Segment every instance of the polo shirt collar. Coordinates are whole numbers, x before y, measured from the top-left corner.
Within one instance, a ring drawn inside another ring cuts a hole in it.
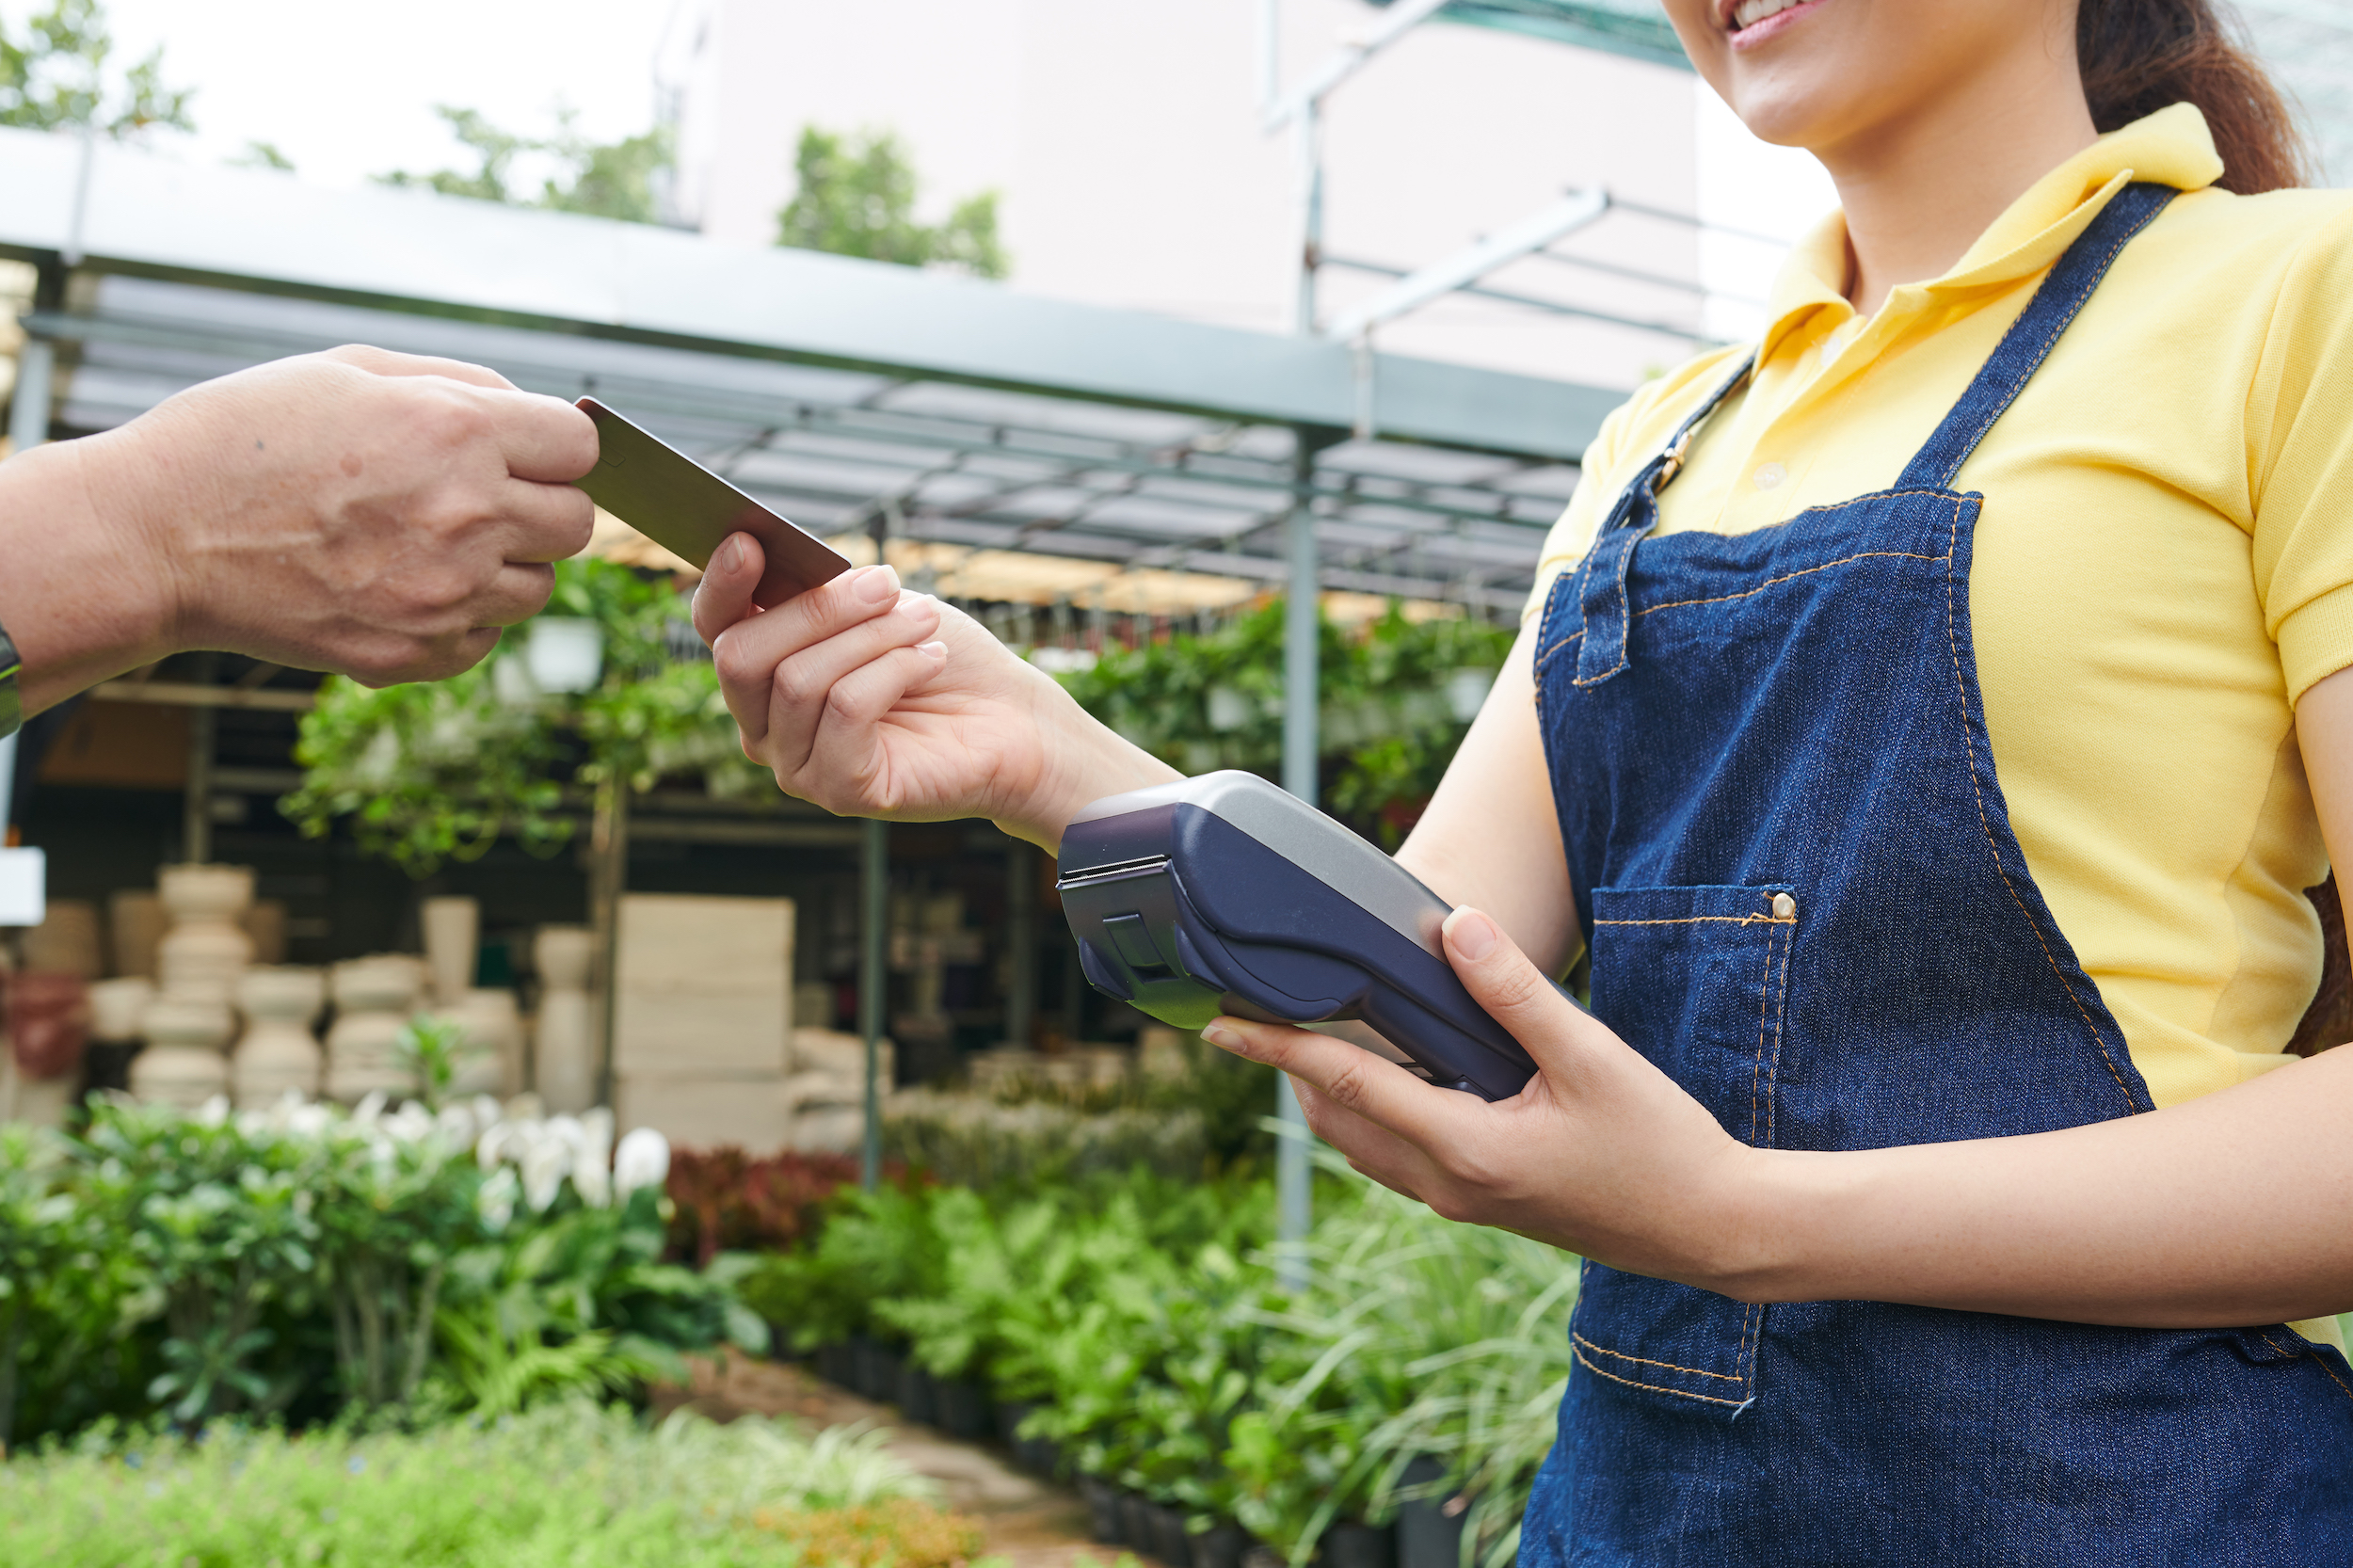
[[[2165,184],[2183,190],[2199,190],[2219,180],[2224,168],[2202,116],[2193,104],[2172,104],[2105,136],[2038,181],[1992,224],[1949,272],[1937,279],[1907,287],[1933,296],[2009,281],[2049,266],[2125,185],[2138,180]],[[1777,276],[1769,299],[1769,322],[1759,355],[1769,359],[1778,342],[1821,309],[1851,315],[1845,295],[1849,252],[1843,215],[1833,211],[1801,239]]]

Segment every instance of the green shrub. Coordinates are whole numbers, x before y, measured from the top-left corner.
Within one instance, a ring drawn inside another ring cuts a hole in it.
[[[1577,1284],[1576,1259],[1513,1234],[1449,1223],[1355,1175],[1326,1152],[1305,1291],[1281,1291],[1268,1259],[1274,1205],[1270,1182],[1190,1183],[1139,1169],[1060,1186],[892,1192],[840,1202],[812,1251],[762,1263],[745,1286],[746,1298],[790,1327],[804,1349],[860,1332],[901,1341],[934,1374],[984,1381],[1000,1400],[1040,1403],[1025,1433],[1058,1440],[1076,1466],[1209,1519],[1233,1517],[1294,1561],[1304,1562],[1334,1522],[1393,1516],[1407,1464],[1426,1455],[1449,1466],[1448,1489],[1471,1496],[1470,1541],[1493,1568],[1513,1555],[1519,1512],[1545,1451],[1570,1362],[1565,1322]]]
[[[765,1349],[766,1327],[732,1296],[745,1260],[724,1256],[701,1273],[665,1263],[658,1191],[613,1192],[610,1119],[505,1122],[493,1102],[355,1114],[291,1102],[267,1114],[198,1113],[113,1100],[97,1106],[79,1139],[8,1128],[0,1143],[0,1443],[78,1428],[104,1416],[197,1425],[226,1416],[325,1419],[348,1407],[418,1412],[479,1406],[496,1413],[562,1392],[632,1390],[643,1378],[680,1372],[679,1351],[731,1339]]]

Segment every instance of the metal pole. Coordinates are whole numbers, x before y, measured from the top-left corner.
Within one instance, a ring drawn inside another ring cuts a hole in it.
[[[885,1027],[888,975],[888,824],[872,818],[865,823],[861,849],[861,945],[858,1013],[864,1046],[863,1129],[861,1147],[861,1186],[869,1192],[878,1189],[882,1161],[881,1096],[879,1043]],[[886,562],[889,507],[877,508],[868,522],[877,566]]]
[[[27,338],[20,347],[15,386],[11,403],[9,433],[13,452],[23,452],[47,442],[55,359],[54,347],[46,339]]]
[[[1323,228],[1322,171],[1321,160],[1321,103],[1310,99],[1297,116],[1294,127],[1294,148],[1297,164],[1300,240],[1291,328],[1297,335],[1312,335],[1316,332],[1317,280]]]
[[[608,1107],[616,1104],[616,1053],[619,902],[626,890],[631,795],[627,778],[615,778],[600,789],[593,819],[591,840],[591,878],[592,920],[601,980],[599,1007],[596,1103]]]
[[[1004,1042],[1025,1049],[1031,1045],[1036,1013],[1038,925],[1036,880],[1030,843],[1015,838],[1009,840],[1006,855],[1008,984]]]
[[[209,705],[189,710],[189,746],[184,803],[184,857],[188,863],[204,864],[212,859],[211,793],[214,765],[216,711]]]
[[[1285,528],[1289,570],[1285,623],[1283,781],[1286,790],[1312,806],[1318,801],[1320,564],[1314,515],[1307,495],[1317,448],[1309,431],[1295,432],[1294,477],[1298,485]],[[1312,1225],[1310,1135],[1291,1080],[1286,1076],[1279,1080],[1277,1115],[1283,1125],[1277,1153],[1278,1223],[1278,1273],[1285,1288],[1299,1290],[1308,1283],[1305,1243]]]
[[[1284,788],[1312,806],[1318,798],[1319,636],[1320,565],[1311,504],[1307,500],[1316,445],[1307,430],[1294,431],[1294,491],[1285,526],[1289,568],[1285,627]],[[1305,1244],[1312,1224],[1310,1135],[1293,1085],[1287,1076],[1278,1080],[1276,1114],[1281,1127],[1277,1151],[1278,1278],[1286,1289],[1304,1289],[1308,1274]],[[1316,289],[1322,229],[1320,100],[1309,96],[1295,120],[1300,238],[1291,326],[1295,334],[1311,337],[1316,329]]]
[[[888,903],[888,824],[881,820],[866,821],[861,848],[861,948],[858,1000],[859,1025],[864,1043],[863,1137],[861,1158],[861,1186],[873,1192],[879,1184],[882,1158],[879,1044],[885,1021]]]

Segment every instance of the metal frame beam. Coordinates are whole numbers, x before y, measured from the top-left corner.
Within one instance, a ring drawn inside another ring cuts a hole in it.
[[[82,238],[87,268],[761,358],[853,368],[1282,424],[1347,427],[1353,408],[1353,363],[1346,345],[1042,298],[957,276],[806,251],[738,249],[659,228],[392,189],[327,190],[259,171],[191,167],[116,146],[92,148]],[[1575,460],[1619,394],[1577,384],[1396,356],[1382,357],[1383,428],[1411,440]],[[80,160],[75,138],[0,129],[0,253],[40,261],[64,249],[71,236]]]

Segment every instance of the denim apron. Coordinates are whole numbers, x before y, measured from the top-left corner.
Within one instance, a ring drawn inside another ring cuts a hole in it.
[[[1893,487],[1737,536],[1689,531],[1651,538],[1657,500],[1703,418],[1748,372],[1729,380],[1625,490],[1580,568],[1556,584],[1543,614],[1536,665],[1541,725],[1580,919],[1591,947],[1593,1011],[1751,1145],[1828,1151],[2031,1133],[2152,1110],[2119,1028],[2054,920],[2024,859],[1996,779],[1974,664],[1968,589],[1973,531],[1984,498],[1952,488],[1959,469],[2085,304],[2120,250],[2174,195],[2162,185],[2121,190],[2054,267],[1980,373]],[[1522,1564],[2353,1564],[2353,1368],[2281,1325],[2186,1332],[2133,1330],[1863,1302],[1754,1304],[1587,1262],[1571,1329],[1576,1369],[1524,1523]]]

